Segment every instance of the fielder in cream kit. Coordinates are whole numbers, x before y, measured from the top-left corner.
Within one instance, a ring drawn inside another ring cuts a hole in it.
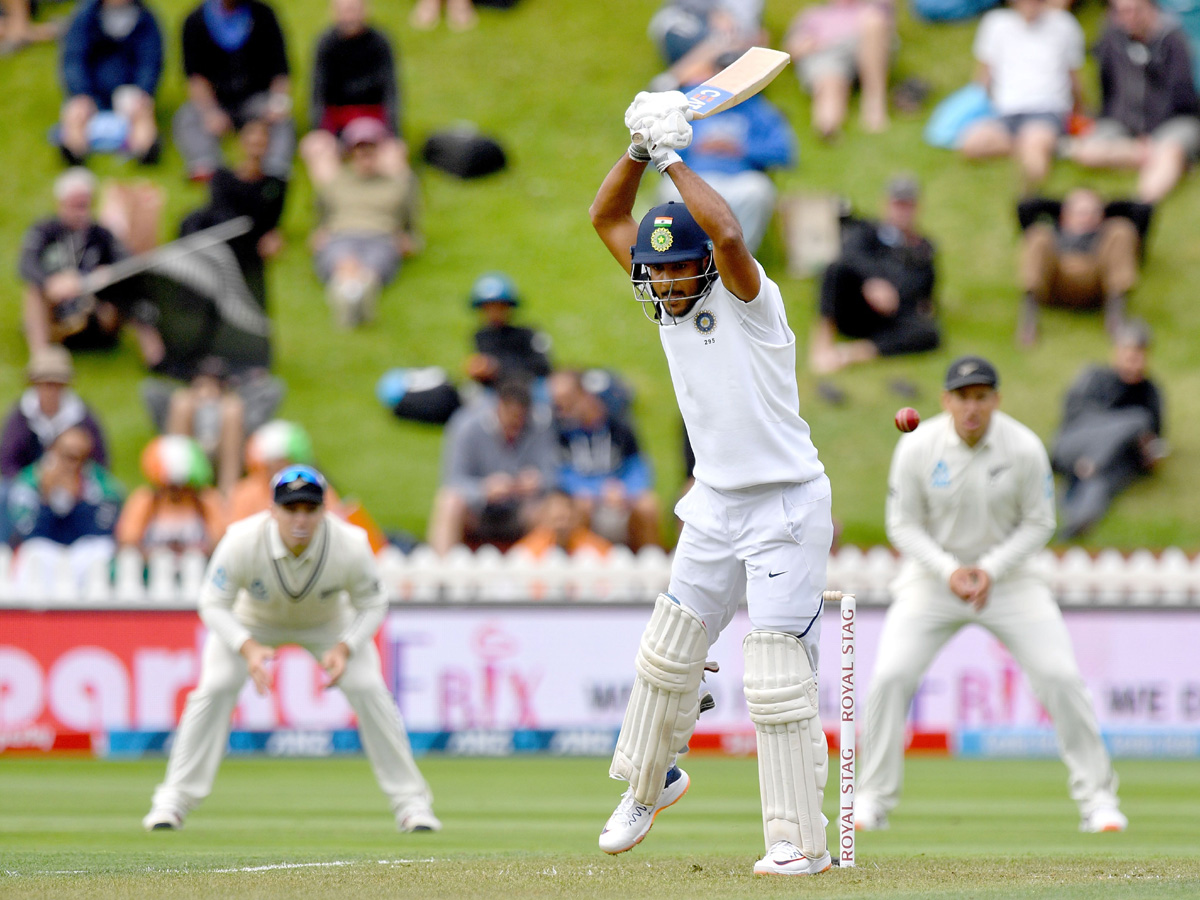
[[[314,654],[328,678],[327,687],[339,686],[355,712],[362,743],[380,785],[390,801],[399,830],[407,832],[441,830],[430,806],[432,794],[416,766],[397,706],[384,681],[374,638],[387,612],[387,600],[365,532],[325,511],[326,480],[310,466],[296,465],[283,468],[272,480],[273,508],[232,524],[212,554],[197,608],[208,630],[198,686],[190,693],[171,750],[165,781],[155,789],[151,809],[142,822],[147,830],[179,829],[188,813],[209,794],[226,747],[233,708],[248,676],[262,695],[270,691],[275,648],[285,644],[297,644]]]
[[[794,336],[788,325],[780,292],[750,253],[728,204],[677,157],[692,137],[683,93],[638,94],[624,118],[631,134],[646,135],[645,150],[635,142],[607,175],[590,210],[594,227],[613,256],[630,272],[637,298],[658,326],[676,395],[696,456],[695,485],[675,508],[684,525],[675,554],[668,591],[658,597],[635,660],[635,680],[609,773],[630,786],[600,835],[600,848],[612,854],[629,850],[646,836],[657,813],[679,800],[689,787],[689,777],[675,762],[694,731],[707,652],[745,597],[753,629],[743,641],[745,694],[757,737],[766,853],[753,868],[757,874],[813,875],[831,867],[821,807],[827,771],[827,747],[818,716],[816,675],[822,594],[832,533],[830,485],[799,409]],[[684,201],[655,207],[639,222],[631,215],[638,186],[649,162],[672,180]]]

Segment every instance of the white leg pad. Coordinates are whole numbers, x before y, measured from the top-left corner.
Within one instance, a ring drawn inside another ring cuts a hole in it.
[[[828,766],[828,749],[818,714],[818,690],[809,659],[799,638],[781,632],[753,631],[742,642],[745,661],[744,691],[756,732],[765,842],[768,849],[777,841],[788,840],[811,858],[821,857],[827,850],[822,804]]]
[[[699,712],[699,693],[709,641],[703,622],[696,614],[665,595],[659,594],[649,623],[642,637],[635,663],[636,675],[610,769],[610,777],[628,781],[638,802],[651,805],[657,800],[676,754],[685,748],[692,735]]]

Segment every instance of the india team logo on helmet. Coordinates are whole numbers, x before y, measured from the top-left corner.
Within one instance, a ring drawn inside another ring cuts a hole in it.
[[[675,324],[686,319],[696,303],[708,293],[717,276],[713,261],[712,242],[683,203],[672,202],[652,208],[642,219],[639,225],[636,244],[631,248],[631,277],[636,299],[641,302],[648,317],[662,325]],[[695,293],[671,298],[692,301],[684,312],[678,315],[671,314],[662,303],[654,289],[655,285],[669,291],[677,279],[660,277],[652,280],[648,267],[691,260],[706,261],[698,275],[702,286]]]

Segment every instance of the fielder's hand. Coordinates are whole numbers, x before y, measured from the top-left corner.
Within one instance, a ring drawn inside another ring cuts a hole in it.
[[[350,649],[344,642],[340,642],[323,655],[320,665],[327,675],[329,679],[325,687],[328,688],[336,686],[343,673],[350,654]]]
[[[275,659],[275,649],[260,643],[249,637],[240,648],[240,653],[247,661],[250,675],[257,691],[261,695],[269,694],[272,684],[272,673],[269,665]]]

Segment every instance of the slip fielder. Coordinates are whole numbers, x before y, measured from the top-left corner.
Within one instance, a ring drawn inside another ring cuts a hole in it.
[[[757,736],[766,855],[753,867],[757,874],[808,875],[830,868],[821,805],[827,770],[827,747],[818,716],[816,678],[821,602],[832,532],[830,485],[799,411],[794,336],[788,325],[780,292],[748,250],[736,220],[725,201],[682,162],[674,151],[691,141],[683,94],[639,94],[625,115],[629,130],[647,135],[648,152],[635,143],[608,173],[590,210],[594,227],[613,256],[631,275],[637,299],[657,325],[678,402],[696,455],[695,484],[675,509],[684,524],[674,558],[668,592],[659,596],[635,660],[636,677],[610,770],[611,777],[629,781],[629,788],[600,835],[600,849],[619,854],[642,841],[658,812],[676,802],[688,788],[689,776],[674,763],[694,732],[706,654],[745,596],[753,629],[744,641],[745,692]],[[671,179],[684,201],[655,207],[639,222],[631,216],[638,186],[649,161]]]
[[[854,821],[861,831],[887,828],[888,814],[898,803],[903,774],[904,731],[908,706],[923,674],[940,648],[962,627],[975,622],[992,632],[1010,651],[1054,722],[1061,755],[1069,770],[1069,791],[1080,808],[1082,832],[1122,831],[1127,823],[1117,804],[1117,780],[1100,736],[1088,693],[1079,674],[1064,622],[1046,581],[1032,563],[1055,531],[1054,487],[1046,449],[1031,430],[999,410],[998,375],[988,360],[968,355],[952,362],[947,372],[941,401],[945,411],[900,438],[892,460],[886,516],[888,537],[904,558],[884,624],[866,709]]]
[[[387,612],[387,600],[365,532],[325,511],[326,480],[310,466],[295,465],[283,468],[272,480],[273,508],[232,524],[210,558],[198,606],[200,617],[208,629],[199,683],[188,697],[170,755],[165,781],[157,787],[143,825],[148,830],[179,829],[188,813],[209,794],[228,741],[230,719],[240,691],[249,675],[261,694],[270,691],[275,650],[282,644],[299,644],[317,657],[332,686],[340,687],[355,713],[362,742],[381,788],[388,797],[400,831],[438,831],[442,825],[430,809],[432,794],[414,762],[406,732],[394,701],[383,680],[374,638]]]

